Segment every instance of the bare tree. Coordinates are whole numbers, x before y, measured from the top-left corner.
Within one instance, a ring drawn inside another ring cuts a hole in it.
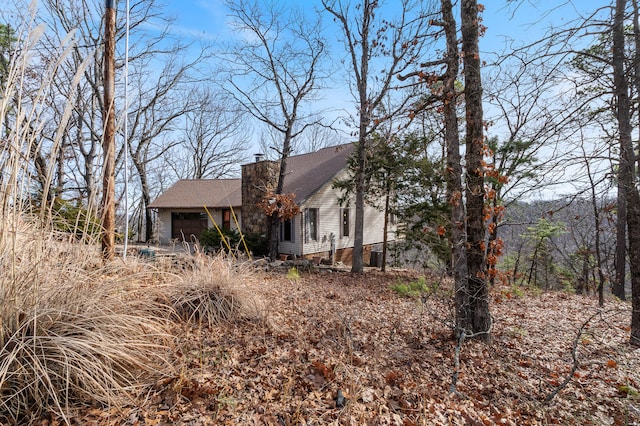
[[[103,9],[96,5],[90,5],[82,1],[73,1],[66,4],[48,0],[43,3],[45,13],[43,18],[50,30],[45,35],[52,47],[57,45],[68,33],[73,31],[77,40],[70,55],[54,85],[54,91],[64,93],[72,76],[83,62],[89,61],[90,65],[84,70],[84,78],[80,81],[76,92],[74,114],[66,130],[66,139],[73,148],[76,161],[66,165],[67,173],[74,173],[73,177],[69,180],[78,183],[72,189],[85,199],[85,203],[90,210],[96,208],[100,193],[98,160],[102,154],[101,144],[106,113],[102,88],[104,76],[103,70],[104,50],[101,46],[104,42],[104,34],[100,31],[104,23]],[[118,37],[117,26],[113,37]],[[52,103],[51,108],[57,107]]]
[[[248,148],[249,140],[246,130],[244,111],[234,106],[233,102],[222,93],[217,93],[207,88],[194,90],[190,96],[194,101],[194,108],[186,113],[182,121],[181,127],[179,148],[175,150],[175,157],[167,159],[177,176],[182,179],[202,179],[223,177],[237,172],[236,166],[247,159],[246,152]]]
[[[165,58],[164,68],[152,78],[141,71],[134,73],[135,84],[139,89],[132,100],[129,129],[128,145],[131,161],[136,171],[141,191],[141,210],[144,216],[144,234],[138,236],[148,242],[153,236],[153,219],[151,211],[146,207],[151,203],[152,192],[152,184],[149,180],[149,170],[153,162],[165,156],[179,142],[168,135],[178,131],[181,120],[187,113],[196,113],[198,105],[188,93],[188,88],[197,81],[189,73],[201,62],[202,56],[191,58],[188,63],[181,60],[180,50],[175,50]]]
[[[357,142],[355,168],[355,224],[352,272],[362,273],[364,267],[363,254],[364,207],[365,203],[366,148],[380,123],[399,114],[408,114],[407,106],[413,98],[403,95],[392,108],[382,108],[383,104],[390,93],[399,88],[395,79],[417,62],[425,45],[427,20],[424,15],[421,1],[401,0],[399,16],[394,19],[387,17],[382,13],[380,1],[372,0],[364,0],[353,5],[343,0],[322,0],[323,7],[333,16],[339,27],[346,51],[350,82],[357,109],[353,125],[357,130]]]
[[[433,22],[442,25],[446,40],[446,54],[444,61],[446,68],[442,78],[442,111],[445,125],[444,132],[446,151],[446,165],[447,197],[451,210],[450,238],[451,242],[451,269],[453,273],[455,288],[456,326],[456,337],[463,333],[463,329],[467,322],[468,312],[468,297],[466,289],[468,275],[467,270],[466,243],[466,215],[463,197],[462,174],[462,168],[457,107],[459,94],[456,87],[456,82],[459,75],[459,56],[457,32],[457,25],[453,13],[453,8],[451,0],[441,0],[442,22]]]
[[[342,137],[335,129],[322,125],[318,125],[311,127],[295,145],[297,152],[314,152],[330,146],[340,144]]]
[[[322,63],[327,52],[326,45],[320,33],[321,27],[319,22],[310,22],[295,8],[276,1],[265,2],[246,0],[232,0],[227,3],[233,17],[236,29],[247,34],[245,38],[232,47],[226,56],[229,76],[227,88],[249,114],[280,136],[281,142],[274,149],[278,152],[280,165],[275,195],[282,195],[287,169],[287,160],[291,153],[293,140],[304,132],[307,128],[320,122],[316,114],[307,105],[316,95],[323,76]],[[278,253],[278,232],[280,220],[275,212],[269,219],[269,257],[274,260]]]
[[[187,95],[190,85],[203,79],[195,79],[197,65],[208,56],[208,46],[203,46],[197,57],[183,54],[189,46],[181,42],[172,43],[168,38],[172,20],[162,17],[157,1],[131,1],[129,67],[131,83],[129,89],[132,100],[128,140],[131,145],[125,148],[122,139],[122,119],[116,118],[116,134],[115,171],[122,167],[124,149],[129,149],[141,189],[143,204],[149,202],[154,185],[145,174],[153,166],[142,163],[156,160],[176,141],[168,141],[164,135],[177,130],[178,119],[191,107]],[[54,86],[54,92],[64,93],[80,64],[90,62],[75,93],[73,117],[65,129],[64,141],[66,145],[60,150],[58,173],[59,195],[63,189],[74,198],[81,199],[90,211],[96,207],[96,200],[100,194],[100,187],[97,183],[103,151],[101,144],[104,124],[103,113],[109,110],[102,91],[104,58],[101,46],[104,40],[100,31],[103,13],[100,8],[85,0],[73,0],[66,2],[45,0],[42,18],[52,31],[46,33],[51,46],[56,46],[68,31],[74,31],[77,41]],[[122,49],[125,20],[117,18],[115,32],[115,93],[120,94],[124,89],[120,74],[123,70]],[[117,95],[111,108],[118,118],[124,107],[123,97]],[[153,223],[147,223],[145,237],[149,239]],[[118,2],[119,12],[116,16],[123,16],[124,2]],[[153,218],[149,213],[143,216],[149,221]],[[52,119],[61,114],[52,111]],[[51,107],[56,109],[56,102],[51,102]],[[146,204],[142,208],[146,213]]]

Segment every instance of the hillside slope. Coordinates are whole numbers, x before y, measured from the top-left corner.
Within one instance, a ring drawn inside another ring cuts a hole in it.
[[[121,413],[100,410],[78,413],[80,422],[96,421],[100,424],[262,424],[273,425],[322,424],[393,424],[404,425],[493,424],[530,425],[543,424],[632,424],[640,422],[640,350],[628,346],[629,305],[609,300],[605,309],[599,312],[595,298],[556,292],[538,294],[505,287],[492,288],[491,307],[495,320],[492,345],[468,341],[461,346],[456,392],[451,392],[456,344],[447,325],[450,312],[445,284],[421,299],[402,298],[388,287],[399,281],[408,282],[416,278],[407,272],[353,274],[332,272],[303,274],[300,279],[289,279],[281,274],[271,274],[246,284],[266,305],[265,321],[225,324],[209,329],[183,329],[175,356],[183,374],[159,383],[144,405]],[[335,404],[338,390],[346,399]]]

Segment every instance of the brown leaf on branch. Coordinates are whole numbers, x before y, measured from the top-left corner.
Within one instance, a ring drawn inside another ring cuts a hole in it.
[[[258,207],[264,211],[267,216],[271,216],[276,215],[282,221],[290,219],[296,216],[300,211],[300,207],[294,202],[295,194],[291,193],[287,194],[274,194],[273,192],[269,191],[258,205]]]

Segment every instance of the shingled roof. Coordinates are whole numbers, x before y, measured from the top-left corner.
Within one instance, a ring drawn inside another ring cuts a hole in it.
[[[288,160],[284,187],[283,192],[296,194],[296,203],[302,203],[327,183],[341,170],[346,167],[348,158],[354,148],[353,143],[325,148],[310,153],[291,156]],[[192,179],[178,181],[163,193],[147,207],[155,209],[164,208],[191,208],[241,206],[241,179]]]
[[[194,179],[192,180],[180,180],[168,189],[149,205],[149,208],[187,208],[218,207],[241,206],[241,179]]]
[[[296,203],[302,203],[332,179],[338,172],[346,167],[348,158],[354,150],[354,144],[345,144],[321,149],[311,153],[298,155],[289,157],[287,164],[285,183],[283,191],[286,193],[292,193],[296,194]]]

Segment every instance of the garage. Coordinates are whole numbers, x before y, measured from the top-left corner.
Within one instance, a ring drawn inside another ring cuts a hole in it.
[[[190,241],[192,235],[199,239],[201,234],[208,226],[207,216],[205,212],[200,213],[196,212],[172,212],[171,217],[171,238],[181,241],[185,240]]]

